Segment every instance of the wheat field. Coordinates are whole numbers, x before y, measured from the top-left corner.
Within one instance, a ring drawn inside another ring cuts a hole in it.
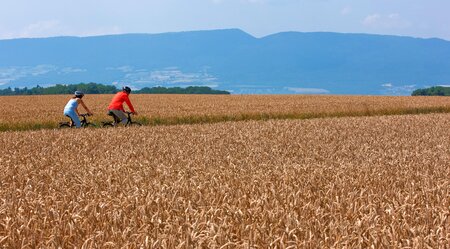
[[[227,121],[270,119],[299,119],[321,117],[363,116],[394,114],[406,114],[440,112],[450,112],[450,100],[446,97],[400,97],[378,96],[334,96],[326,95],[322,96],[302,95],[137,95],[131,94],[130,97],[136,109],[139,113],[138,120],[148,125],[165,124],[209,123]],[[49,95],[47,96],[0,96],[0,106],[2,106],[2,114],[0,118],[0,130],[26,130],[44,128],[56,128],[59,121],[68,121],[61,112],[71,95]],[[90,120],[98,123],[110,119],[106,114],[108,105],[113,95],[86,95],[84,99],[89,108],[96,114]],[[80,113],[84,111],[80,106]]]
[[[294,120],[253,121],[196,125],[150,126],[137,128],[52,130],[0,133],[0,247],[9,248],[447,248],[450,243],[450,114],[445,114]]]

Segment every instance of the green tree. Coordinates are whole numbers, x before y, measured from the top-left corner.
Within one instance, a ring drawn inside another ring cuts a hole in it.
[[[414,91],[413,90],[412,96],[450,96],[450,87],[435,86],[433,87],[422,89],[418,89]]]

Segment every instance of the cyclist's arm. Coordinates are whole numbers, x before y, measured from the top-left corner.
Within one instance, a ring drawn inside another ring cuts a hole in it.
[[[129,108],[132,113],[136,113],[132,104],[131,103],[131,102],[128,97],[129,96],[126,96],[125,101]]]
[[[93,114],[84,103],[80,98],[79,101],[79,102],[88,113],[88,114],[93,115]]]

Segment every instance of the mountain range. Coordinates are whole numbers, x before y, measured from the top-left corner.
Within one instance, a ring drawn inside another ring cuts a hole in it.
[[[128,85],[135,89],[158,86],[168,87],[205,86],[230,91],[235,94],[283,94],[287,93],[316,94],[359,94],[382,95],[409,95],[415,89],[438,85],[450,85],[450,41],[439,39],[427,39],[380,35],[319,32],[308,33],[298,32],[285,32],[257,38],[239,29],[198,31],[155,34],[131,34],[84,37],[68,37],[34,38],[0,40],[0,88],[44,86],[90,82],[118,85]]]

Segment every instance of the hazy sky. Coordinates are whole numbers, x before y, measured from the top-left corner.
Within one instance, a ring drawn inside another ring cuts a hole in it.
[[[284,31],[328,31],[350,33],[368,33],[402,35],[418,37],[437,37],[450,40],[450,0],[0,0],[0,39],[24,37],[43,37],[67,35],[83,36],[124,33],[155,33],[179,31],[233,28],[239,28],[257,37]]]

